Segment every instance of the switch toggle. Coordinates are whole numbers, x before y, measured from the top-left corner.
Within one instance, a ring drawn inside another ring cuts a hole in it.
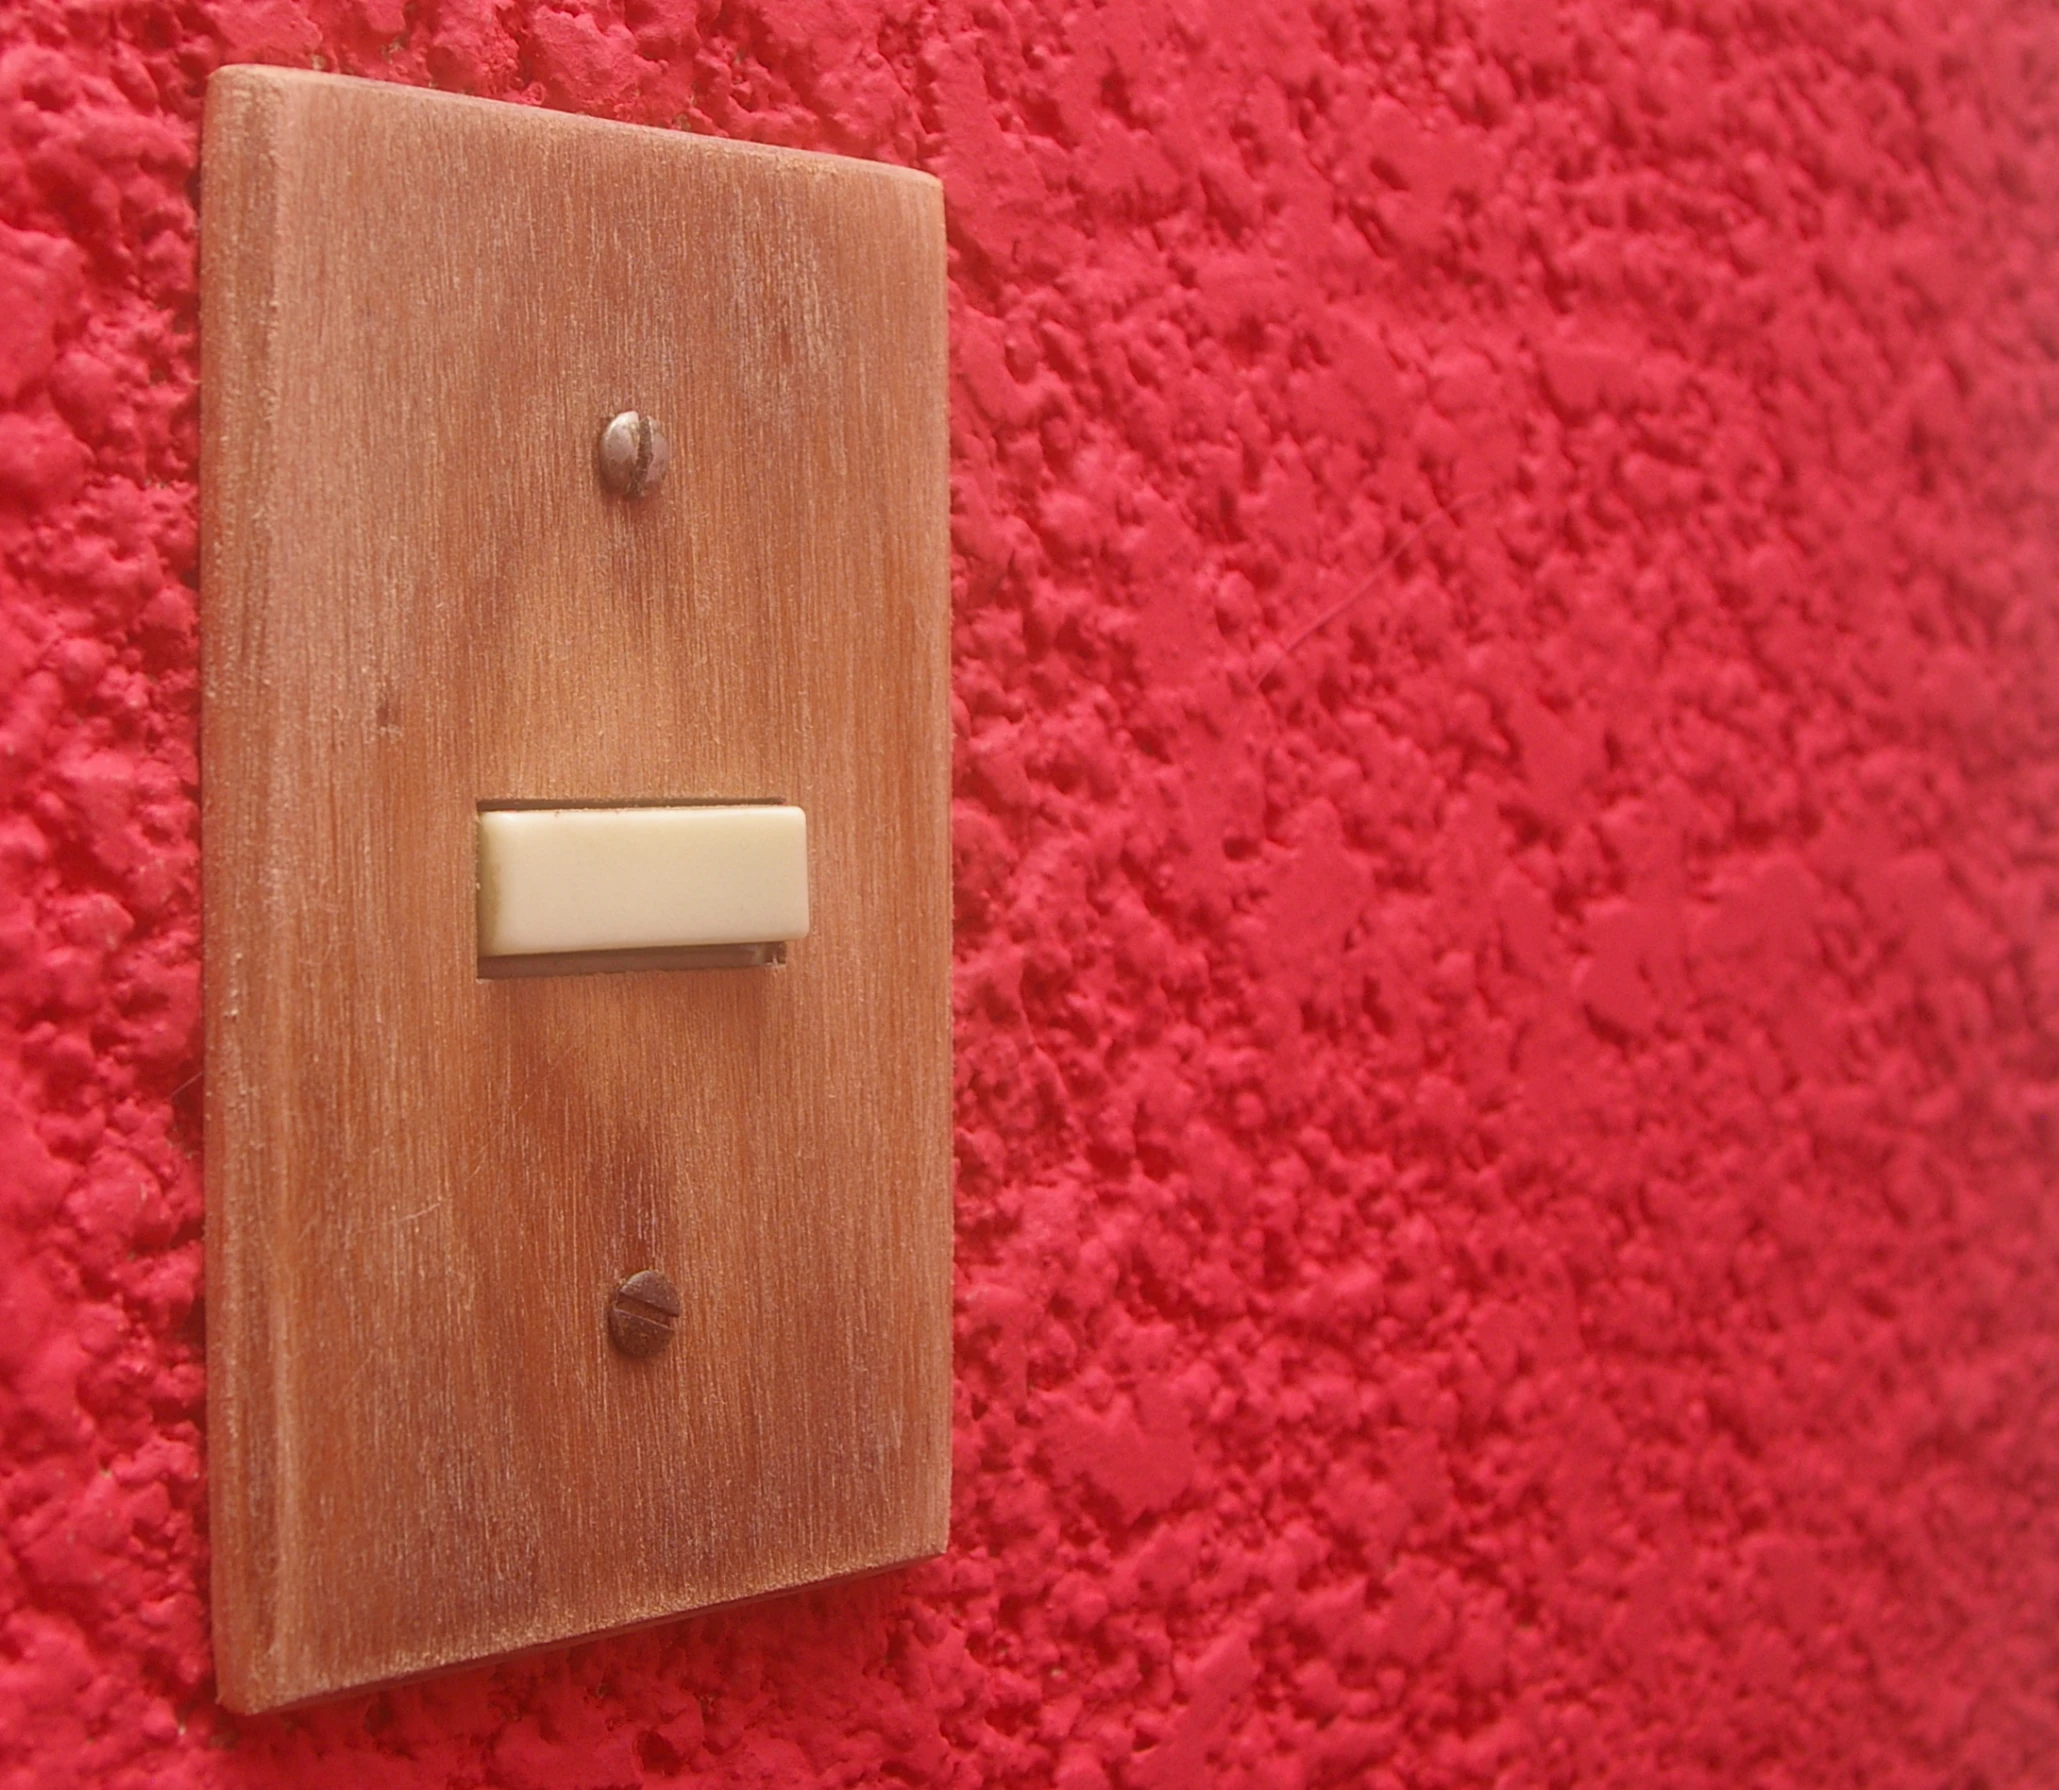
[[[479,953],[482,959],[593,952],[621,952],[781,944],[802,938],[809,930],[806,816],[798,806],[730,805],[486,809],[477,816]]]

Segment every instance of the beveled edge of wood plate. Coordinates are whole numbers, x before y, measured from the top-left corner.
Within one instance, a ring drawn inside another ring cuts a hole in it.
[[[363,77],[253,63],[237,63],[216,68],[206,82],[206,104],[211,114],[220,92],[264,92],[284,96],[295,89],[376,90],[397,104],[463,108],[481,112],[513,111],[545,128],[579,132],[638,133],[664,142],[687,139],[723,154],[787,162],[805,168],[833,164],[842,172],[865,168],[885,178],[915,182],[942,192],[942,180],[929,172],[889,161],[747,141],[663,126],[595,117],[585,114]]]

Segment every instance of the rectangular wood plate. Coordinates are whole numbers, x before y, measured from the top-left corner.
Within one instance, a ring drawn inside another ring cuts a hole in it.
[[[222,1697],[257,1710],[925,1556],[945,1543],[949,1445],[950,1145],[945,347],[940,189],[912,172],[307,74],[237,67],[212,80],[204,145],[203,320],[208,1297],[215,1636]],[[777,967],[481,979],[475,953],[473,816],[482,802],[789,800],[808,811],[814,928]],[[664,487],[633,503],[603,492],[594,452],[605,419],[631,407],[656,416],[675,450]],[[611,1350],[603,1314],[618,1282],[651,1267],[677,1282],[686,1308],[669,1348],[644,1361]]]

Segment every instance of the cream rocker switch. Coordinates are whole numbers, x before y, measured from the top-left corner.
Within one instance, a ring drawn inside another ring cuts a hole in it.
[[[479,952],[482,959],[565,953],[639,953],[667,949],[784,945],[809,931],[806,816],[795,806],[766,805],[488,810],[478,816]]]
[[[202,155],[203,611],[210,1485],[217,1676],[232,1708],[259,1710],[920,1558],[945,1544],[950,1410],[950,1107],[944,234],[938,184],[908,171],[310,74],[236,67],[213,77]]]

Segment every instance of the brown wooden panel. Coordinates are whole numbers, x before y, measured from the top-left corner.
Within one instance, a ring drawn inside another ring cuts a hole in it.
[[[213,78],[204,147],[203,284],[208,1276],[215,1631],[224,1699],[251,1710],[915,1558],[943,1546],[948,1498],[949,1105],[943,236],[939,187],[916,173],[327,77],[239,67]],[[777,968],[480,979],[475,958],[472,817],[482,801],[783,799],[809,811],[815,928]],[[665,487],[633,504],[602,492],[593,447],[605,418],[632,406],[657,416],[675,448]],[[611,1351],[603,1312],[618,1280],[648,1266],[669,1272],[686,1298],[677,1341],[644,1362]]]

